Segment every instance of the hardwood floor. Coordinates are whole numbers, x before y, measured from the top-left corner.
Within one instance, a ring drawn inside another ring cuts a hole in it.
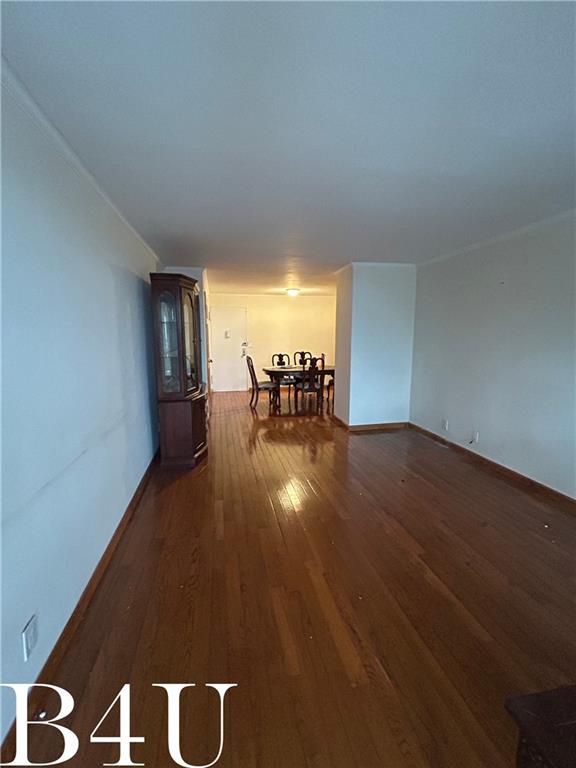
[[[182,754],[189,762],[200,765],[213,759],[219,742],[217,696],[204,682],[238,682],[226,697],[226,744],[218,766],[272,768],[424,768],[508,768],[513,765],[517,731],[502,705],[507,696],[576,682],[575,518],[568,504],[525,488],[412,430],[351,435],[326,416],[268,416],[265,402],[254,416],[247,407],[247,394],[214,395],[209,459],[199,470],[183,473],[157,468],[53,683],[67,687],[77,699],[77,710],[67,723],[80,735],[81,749],[70,765],[87,768],[118,760],[118,747],[88,743],[90,734],[125,681],[132,684],[132,735],[146,737],[146,744],[132,746],[132,760],[158,768],[168,768],[165,693],[150,686],[156,682],[195,682],[198,686],[182,696]],[[50,759],[59,744],[49,728],[30,728],[33,760]],[[115,713],[103,733],[117,734],[118,719]]]

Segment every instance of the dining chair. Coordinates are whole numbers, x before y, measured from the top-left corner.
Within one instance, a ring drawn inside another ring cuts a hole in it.
[[[329,403],[331,397],[333,405],[334,401],[334,394],[335,378],[335,374],[332,374],[332,375],[329,380],[327,386],[327,399]]]
[[[313,355],[309,352],[303,351],[298,351],[293,354],[294,365],[299,365],[304,366],[306,363],[306,361],[312,359]]]
[[[268,381],[258,381],[255,371],[252,356],[246,356],[247,364],[251,380],[251,391],[250,408],[255,409],[258,402],[260,391],[267,391],[269,394],[269,402],[270,406],[279,407],[280,401],[280,391],[278,381],[266,380]]]
[[[330,400],[330,396],[332,391],[332,401],[333,403],[334,391],[334,380],[335,376],[332,374],[326,386],[327,390],[327,397],[328,403]],[[326,357],[325,353],[321,353],[320,358],[322,362],[321,368],[324,369],[325,367],[325,363]]]
[[[276,353],[272,355],[272,365],[282,367],[290,365],[290,356],[285,353]],[[288,386],[288,399],[290,402],[291,396],[291,388],[295,381],[294,377],[288,374],[279,378],[279,386]]]
[[[303,375],[296,381],[294,386],[295,392],[295,406],[298,407],[298,396],[300,392],[302,396],[314,394],[316,398],[316,404],[318,408],[323,401],[323,366],[318,366],[319,358],[311,357],[305,361]]]

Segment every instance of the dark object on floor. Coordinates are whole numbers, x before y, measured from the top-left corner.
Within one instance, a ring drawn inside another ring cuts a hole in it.
[[[568,686],[545,692],[509,698],[506,702],[506,708],[516,722],[520,730],[517,758],[517,768],[576,768],[576,686]]]

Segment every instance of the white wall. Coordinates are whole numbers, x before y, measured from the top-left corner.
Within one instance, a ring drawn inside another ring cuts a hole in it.
[[[148,273],[159,268],[154,255],[109,204],[58,137],[6,72],[3,78],[3,356],[2,679],[7,682],[34,682],[119,522],[157,447],[150,335],[151,329]],[[39,642],[27,664],[22,659],[21,631],[33,613],[39,618]],[[3,689],[2,737],[13,717],[12,697]]]
[[[404,422],[409,420],[416,275],[415,267],[410,265],[354,263],[339,273],[338,300],[343,302],[338,307],[337,347],[340,359],[345,361],[347,344],[350,337],[349,367],[338,365],[336,382],[335,415],[350,426]]]
[[[261,370],[264,365],[270,365],[272,354],[279,352],[288,353],[291,357],[296,350],[306,350],[318,355],[325,352],[327,363],[333,363],[335,351],[335,322],[336,296],[305,296],[291,297],[284,295],[221,294],[212,292],[210,296],[210,307],[225,306],[245,307],[247,311],[247,327],[249,347],[248,353],[253,357],[257,375],[262,378],[266,378]]]
[[[568,215],[525,229],[502,240],[481,246],[452,258],[418,267],[415,343],[411,412],[413,422],[460,444],[466,444],[475,430],[480,432],[480,442],[473,448],[480,454],[565,493],[576,496],[575,325],[575,249],[574,216]],[[449,420],[449,433],[441,432],[441,419]]]
[[[350,417],[350,382],[351,360],[352,324],[352,303],[353,269],[351,263],[337,272],[336,336],[335,343],[335,362],[337,374],[337,384],[334,388],[334,413],[338,419],[348,425]]]

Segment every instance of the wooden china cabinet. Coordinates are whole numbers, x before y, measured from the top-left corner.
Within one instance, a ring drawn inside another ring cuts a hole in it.
[[[198,281],[184,275],[169,273],[151,273],[152,299],[154,323],[156,372],[160,434],[161,461],[163,465],[190,468],[195,466],[207,455],[206,402],[206,388],[202,380],[200,327],[201,323]]]

